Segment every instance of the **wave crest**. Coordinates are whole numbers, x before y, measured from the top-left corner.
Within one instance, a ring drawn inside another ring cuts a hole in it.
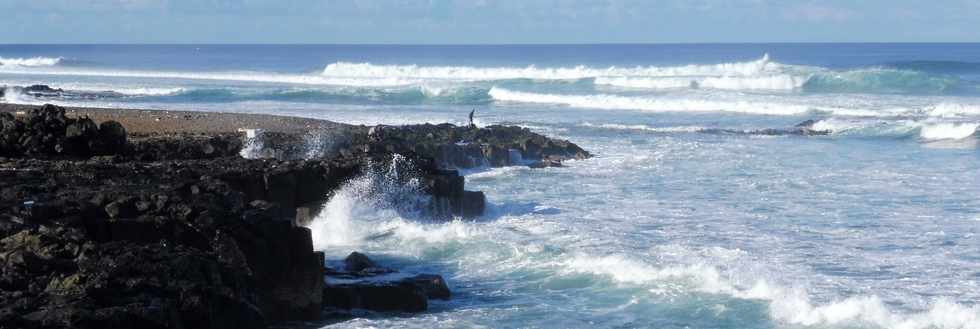
[[[583,66],[548,68],[540,68],[535,66],[519,67],[491,67],[445,66],[393,65],[379,65],[368,63],[337,62],[327,65],[320,75],[333,78],[354,78],[365,79],[398,78],[488,81],[518,79],[551,80],[569,80],[600,77],[662,77],[685,76],[752,76],[777,68],[779,64],[770,61],[768,54],[755,61],[701,65],[691,65],[667,67],[658,66],[634,67],[610,67],[602,68]]]
[[[843,136],[872,137],[885,137],[902,138],[916,136],[926,141],[945,140],[959,140],[973,136],[980,124],[976,123],[934,122],[922,122],[906,120],[898,121],[882,121],[850,120],[831,118],[815,122],[811,129],[821,131],[829,131],[832,135]]]
[[[920,135],[922,139],[929,140],[955,140],[962,139],[973,136],[980,124],[972,123],[940,123],[938,124],[929,124],[921,126]]]
[[[10,58],[0,57],[0,66],[9,66],[32,67],[38,67],[53,66],[58,65],[62,61],[62,57],[42,57],[20,58]]]
[[[489,91],[489,95],[496,101],[560,105],[583,108],[622,110],[636,110],[654,112],[724,112],[775,115],[798,115],[814,111],[856,116],[869,115],[875,115],[875,112],[856,109],[848,109],[828,107],[817,107],[798,104],[767,102],[723,101],[688,99],[671,99],[652,97],[612,95],[608,94],[576,95],[535,93],[508,90],[503,88],[495,87]]]

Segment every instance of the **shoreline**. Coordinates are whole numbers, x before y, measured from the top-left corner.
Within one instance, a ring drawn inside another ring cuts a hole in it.
[[[588,158],[590,154],[569,141],[552,139],[515,126],[459,127],[453,125],[355,126],[323,120],[256,114],[76,108],[4,104],[0,108],[0,270],[0,327],[37,328],[130,328],[217,327],[260,328],[290,326],[298,321],[334,321],[352,318],[351,310],[362,309],[393,314],[425,312],[430,299],[450,299],[450,285],[437,273],[401,273],[358,253],[349,255],[344,268],[329,268],[322,252],[315,250],[314,230],[330,230],[329,223],[316,223],[317,214],[332,195],[355,179],[367,179],[371,184],[412,186],[423,202],[412,201],[405,205],[428,220],[474,219],[483,215],[487,200],[483,192],[465,190],[465,179],[457,170],[482,166],[560,166],[562,160]],[[260,133],[245,133],[239,128],[260,129]]]

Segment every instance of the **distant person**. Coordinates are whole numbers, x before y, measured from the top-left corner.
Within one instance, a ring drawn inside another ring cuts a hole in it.
[[[476,126],[474,122],[474,117],[475,109],[473,109],[469,114],[469,122],[471,127],[475,128]]]

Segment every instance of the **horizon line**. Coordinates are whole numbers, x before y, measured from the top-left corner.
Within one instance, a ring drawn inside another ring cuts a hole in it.
[[[168,46],[194,46],[205,45],[209,46],[222,45],[273,46],[576,46],[599,45],[763,45],[786,44],[811,45],[832,44],[980,44],[980,41],[776,41],[772,42],[610,42],[578,43],[537,43],[533,42],[501,43],[364,43],[308,43],[304,42],[294,43],[228,43],[224,42],[214,43],[206,43],[192,42],[188,43],[170,42],[129,43],[123,42],[93,43],[0,43],[0,46],[26,46],[30,45],[41,46],[45,45],[94,46],[127,45]]]

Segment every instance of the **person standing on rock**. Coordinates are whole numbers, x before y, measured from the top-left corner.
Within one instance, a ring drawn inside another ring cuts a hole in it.
[[[470,127],[475,128],[476,128],[476,126],[474,122],[474,117],[475,109],[472,109],[470,113],[469,112],[469,117]]]

